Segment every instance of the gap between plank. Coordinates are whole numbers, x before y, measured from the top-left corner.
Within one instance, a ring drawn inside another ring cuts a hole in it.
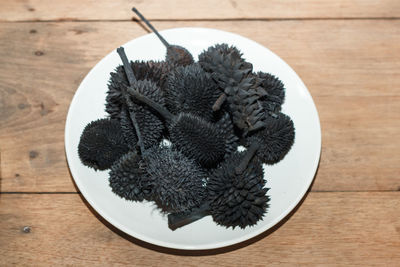
[[[222,18],[224,19],[218,18],[190,19],[151,19],[148,21],[159,22],[171,22],[210,21],[273,21],[301,21],[336,20],[399,20],[400,17],[340,17],[329,17],[325,18],[321,17],[300,17],[298,18]],[[58,19],[54,19],[44,20],[37,19],[29,20],[24,20],[10,21],[0,20],[0,23],[38,23],[61,22],[127,22],[131,21],[138,22],[143,22],[135,18],[127,19],[85,19],[63,18]]]

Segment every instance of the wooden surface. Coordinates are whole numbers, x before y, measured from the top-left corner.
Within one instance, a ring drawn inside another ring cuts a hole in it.
[[[37,0],[11,1],[0,0],[0,127],[0,266],[19,265],[121,265],[129,264],[148,266],[180,265],[185,266],[245,266],[318,264],[339,265],[398,265],[400,258],[400,69],[400,2],[396,0],[336,1],[263,1],[259,0],[237,1],[122,1],[41,1]],[[278,227],[244,244],[215,251],[199,252],[183,252],[155,247],[129,237],[113,228],[93,211],[77,191],[68,170],[64,152],[64,124],[69,104],[80,82],[90,69],[106,54],[120,45],[147,32],[140,23],[132,21],[133,14],[129,11],[133,4],[154,21],[158,30],[189,26],[208,27],[234,32],[254,40],[271,49],[292,66],[306,84],[312,95],[318,109],[322,128],[322,153],[319,169],[310,192],[298,209]]]

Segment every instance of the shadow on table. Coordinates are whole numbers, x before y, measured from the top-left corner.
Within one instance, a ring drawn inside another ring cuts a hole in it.
[[[242,242],[232,245],[220,248],[215,249],[199,250],[185,250],[168,248],[148,243],[139,239],[133,237],[125,233],[114,226],[107,221],[93,209],[90,205],[81,194],[72,177],[72,175],[70,172],[70,177],[77,192],[79,192],[79,195],[83,202],[96,218],[100,221],[107,227],[116,234],[125,239],[139,246],[162,253],[171,254],[181,256],[204,256],[220,254],[226,253],[245,247],[265,238],[274,232],[288,221],[296,212],[303,203],[308,195],[312,188],[319,169],[319,163],[312,182],[307,192],[293,210],[283,219],[277,224],[271,228],[260,234],[252,238]]]

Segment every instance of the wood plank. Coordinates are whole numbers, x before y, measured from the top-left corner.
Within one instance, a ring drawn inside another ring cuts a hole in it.
[[[397,152],[400,148],[399,134],[400,86],[400,20],[364,20],[360,21],[225,21],[157,22],[160,29],[185,26],[212,27],[237,33],[250,38],[268,47],[279,55],[295,69],[308,87],[319,109],[323,135],[323,149],[320,170],[314,185],[314,190],[397,190],[400,185],[400,156]],[[2,191],[75,191],[65,160],[63,138],[66,113],[74,92],[85,75],[105,54],[131,39],[145,34],[144,29],[131,22],[68,22],[64,23],[0,23],[0,122],[2,185]]]
[[[296,264],[352,265],[377,265],[396,266],[400,259],[400,218],[395,211],[400,206],[400,192],[371,192],[369,193],[310,193],[298,210],[279,228],[268,235],[262,235],[256,242],[208,252],[187,252],[160,248],[145,244],[127,236],[96,217],[85,205],[79,195],[73,194],[61,195],[33,194],[0,194],[0,264],[6,266],[15,265],[91,265],[176,266],[259,266],[280,264],[292,266]],[[22,231],[25,226],[31,227],[29,234]],[[195,255],[199,257],[184,257],[180,255]]]
[[[46,20],[130,20],[133,16],[131,9],[133,5],[150,19],[160,19],[164,20],[177,19],[183,20],[192,19],[259,19],[304,18],[370,18],[374,17],[385,18],[398,17],[400,12],[400,3],[396,0],[383,0],[379,1],[371,0],[358,1],[354,0],[321,1],[315,0],[307,0],[285,1],[273,0],[268,2],[253,0],[238,1],[234,0],[222,0],[186,1],[182,0],[170,1],[142,0],[132,1],[121,0],[117,1],[92,1],[88,0],[80,1],[75,0],[67,1],[36,0],[14,1],[1,0],[0,20],[7,21]]]

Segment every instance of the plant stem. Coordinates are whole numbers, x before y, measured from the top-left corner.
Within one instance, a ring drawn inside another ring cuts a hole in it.
[[[168,215],[168,225],[171,230],[176,230],[176,229],[191,223],[200,219],[208,215],[210,215],[210,209],[209,202],[205,202],[205,203],[200,206],[200,207],[189,212],[187,212],[173,213]]]
[[[218,111],[221,107],[222,105],[225,101],[227,97],[228,96],[224,93],[222,93],[218,98],[212,107],[213,111]]]
[[[146,23],[146,24],[157,36],[160,40],[165,46],[167,49],[171,46],[170,45],[159,33],[147,19],[134,7],[133,6],[132,11],[136,13],[139,18]]]
[[[129,110],[133,108],[133,103],[129,96],[125,87],[121,88],[122,89],[120,90],[123,95],[128,106],[128,112],[131,120],[134,126],[138,140],[138,144],[140,148],[142,154],[142,156],[145,151],[145,149],[138,122],[134,113]],[[131,65],[130,65],[126,55],[123,47],[119,47],[117,51],[123,63],[124,69],[128,79],[130,87],[131,86],[133,86],[137,80],[136,79],[133,72]]]
[[[238,166],[235,169],[236,174],[240,174],[244,172],[244,171],[247,167],[249,163],[257,151],[259,147],[259,146],[258,142],[253,142],[247,150],[245,155]]]
[[[166,119],[166,120],[171,121],[173,120],[175,116],[164,107],[159,104],[146,96],[145,96],[133,89],[134,88],[129,87],[128,89],[128,93],[132,95],[138,100],[141,102],[146,104],[157,111],[160,115]]]

